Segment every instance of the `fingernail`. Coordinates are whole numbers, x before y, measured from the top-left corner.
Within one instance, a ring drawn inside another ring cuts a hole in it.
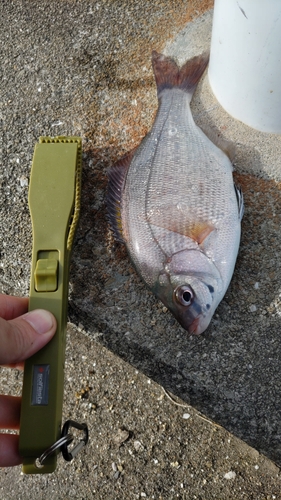
[[[54,325],[54,321],[53,317],[51,313],[45,310],[38,309],[30,312],[22,316],[22,318],[26,321],[40,334],[48,333]]]

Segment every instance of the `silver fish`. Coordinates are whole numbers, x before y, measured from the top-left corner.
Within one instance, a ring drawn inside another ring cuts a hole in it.
[[[240,242],[241,221],[243,214],[243,197],[241,191],[234,186],[231,162],[227,155],[209,139],[195,123],[190,110],[190,103],[194,90],[208,63],[208,55],[204,54],[187,61],[181,70],[172,59],[152,51],[152,63],[157,86],[159,105],[157,114],[151,130],[136,149],[122,158],[110,169],[107,201],[110,223],[116,239],[125,243],[129,254],[138,272],[146,284],[174,315],[179,322],[189,333],[200,334],[208,327],[215,310],[225,294],[233,273]]]

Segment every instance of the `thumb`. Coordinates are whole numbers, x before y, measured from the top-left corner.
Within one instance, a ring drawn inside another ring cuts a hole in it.
[[[39,309],[27,313],[15,319],[8,321],[0,318],[0,364],[13,364],[23,361],[32,355],[48,343],[53,336],[56,330],[56,321],[53,315],[49,311]]]

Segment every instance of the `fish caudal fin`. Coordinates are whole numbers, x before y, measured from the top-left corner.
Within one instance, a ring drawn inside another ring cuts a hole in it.
[[[156,82],[158,94],[159,95],[162,90],[176,87],[192,95],[197,85],[199,80],[204,72],[209,60],[209,53],[204,53],[189,60],[180,68],[173,59],[153,51],[152,54],[152,64]]]
[[[124,243],[123,233],[122,229],[121,210],[121,204],[122,194],[128,169],[130,165],[132,159],[135,152],[135,149],[128,153],[119,160],[109,169],[108,174],[108,179],[109,179],[107,191],[106,199],[108,218],[109,222],[115,238],[118,241]]]

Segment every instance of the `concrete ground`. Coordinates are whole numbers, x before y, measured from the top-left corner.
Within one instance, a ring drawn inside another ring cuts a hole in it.
[[[34,146],[40,135],[78,134],[83,138],[83,174],[82,213],[71,266],[64,416],[89,423],[90,442],[71,464],[59,459],[57,471],[50,475],[25,476],[19,467],[1,470],[0,499],[142,499],[280,499],[281,423],[280,277],[281,175],[280,136],[257,132],[227,115],[214,98],[205,74],[193,99],[192,108],[196,122],[203,127],[210,126],[236,144],[235,177],[243,189],[246,208],[243,222],[241,247],[233,280],[206,333],[199,337],[189,337],[138,278],[123,248],[113,242],[106,222],[104,201],[107,168],[124,152],[137,145],[149,129],[157,108],[156,91],[150,63],[151,50],[155,49],[177,57],[180,63],[210,46],[212,0],[136,2],[129,0],[42,1],[2,0],[0,7],[1,80],[0,103],[1,139],[0,200],[0,292],[28,295],[32,236],[27,200],[30,169]],[[20,394],[22,373],[1,368],[0,385],[2,393]]]

